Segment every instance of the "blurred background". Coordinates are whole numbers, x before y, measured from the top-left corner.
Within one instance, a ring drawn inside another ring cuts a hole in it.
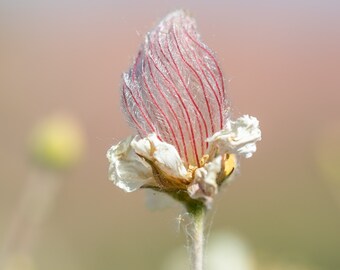
[[[44,216],[31,258],[31,269],[67,270],[118,269],[162,269],[177,248],[184,248],[185,238],[178,230],[178,214],[182,211],[175,207],[160,211],[151,211],[145,207],[144,192],[127,194],[115,187],[107,178],[108,163],[105,152],[113,144],[133,133],[126,122],[119,105],[119,90],[121,74],[129,67],[146,32],[170,11],[181,7],[189,10],[196,19],[203,39],[216,53],[227,79],[232,80],[227,87],[235,115],[250,114],[259,118],[264,139],[258,144],[258,151],[252,159],[242,161],[240,174],[235,182],[219,196],[214,205],[211,232],[218,231],[231,232],[244,239],[259,269],[309,269],[340,270],[340,44],[340,2],[331,0],[265,1],[236,0],[190,1],[87,1],[74,0],[48,1],[37,0],[25,1],[0,0],[0,215],[0,244],[4,243],[32,174],[43,178],[38,165],[30,159],[28,143],[35,126],[51,115],[65,113],[76,121],[84,143],[78,161],[65,171],[52,173],[59,183],[49,210]]]

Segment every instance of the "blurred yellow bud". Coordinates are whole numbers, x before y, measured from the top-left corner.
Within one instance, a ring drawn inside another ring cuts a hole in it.
[[[33,131],[30,141],[29,148],[30,146],[31,153],[35,161],[47,168],[61,170],[69,168],[78,162],[84,151],[85,141],[83,132],[78,122],[70,116],[64,115],[56,115],[47,118],[38,124]]]

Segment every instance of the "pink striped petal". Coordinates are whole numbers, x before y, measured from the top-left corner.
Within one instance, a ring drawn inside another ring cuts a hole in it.
[[[195,20],[183,11],[179,10],[168,15],[152,31],[148,33],[135,61],[129,71],[123,75],[122,96],[122,106],[130,122],[143,138],[150,133],[156,133],[160,140],[174,145],[185,162],[198,166],[200,157],[204,155],[208,146],[205,140],[216,132],[222,129],[227,120],[229,110],[222,73],[213,53],[201,40],[196,28]]]

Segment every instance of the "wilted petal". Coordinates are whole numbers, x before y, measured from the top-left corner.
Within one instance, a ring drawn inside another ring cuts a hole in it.
[[[156,134],[149,134],[146,138],[138,140],[133,140],[130,145],[133,147],[137,154],[151,161],[162,171],[169,176],[176,178],[186,178],[187,171],[176,149],[173,145],[163,142],[158,139]]]
[[[193,18],[181,10],[170,14],[161,21],[146,37],[132,67],[123,77],[122,94],[122,106],[131,123],[142,137],[155,132],[162,141],[172,144],[187,163],[194,165],[199,165],[199,159],[205,153],[207,146],[205,139],[211,136],[225,125],[229,107],[226,101],[224,84],[222,73],[213,53],[201,40],[196,28],[196,24]]]
[[[207,142],[211,143],[211,152],[213,148],[218,148],[218,152],[221,154],[226,153],[231,153],[241,155],[247,158],[251,157],[256,150],[256,142],[261,140],[261,131],[259,127],[259,121],[254,117],[248,115],[244,115],[235,121],[228,120],[226,127],[222,130],[216,133],[211,137],[207,139]]]
[[[190,196],[194,199],[200,199],[205,201],[207,206],[211,204],[213,196],[218,193],[217,177],[221,170],[222,166],[222,158],[223,157],[219,156],[210,162],[205,164],[204,167],[199,168],[195,170],[194,174],[194,178],[192,184],[188,188],[188,192]]]
[[[128,192],[134,191],[138,189],[144,185],[155,185],[155,180],[153,174],[152,167],[144,160],[136,154],[134,150],[131,146],[131,142],[134,140],[132,136],[122,141],[117,145],[112,146],[107,153],[107,157],[110,163],[109,170],[109,179],[116,185],[122,189]]]
[[[160,210],[171,206],[174,205],[175,200],[167,194],[150,189],[146,189],[145,191],[146,199],[146,203],[147,207],[151,210]]]

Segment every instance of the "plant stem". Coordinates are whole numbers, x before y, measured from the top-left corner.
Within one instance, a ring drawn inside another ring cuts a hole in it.
[[[58,175],[40,170],[32,172],[28,179],[22,195],[16,209],[13,213],[13,217],[3,242],[0,246],[0,269],[7,269],[7,264],[10,264],[12,259],[18,257],[22,256],[30,258],[34,250],[34,246],[41,230],[41,228],[51,209],[61,186],[61,180]]]
[[[206,209],[203,204],[197,203],[199,204],[189,206],[188,204],[187,208],[191,219],[191,224],[188,226],[191,226],[187,232],[188,236],[189,248],[191,263],[191,270],[204,270],[204,245],[205,239],[204,235],[205,215]]]

